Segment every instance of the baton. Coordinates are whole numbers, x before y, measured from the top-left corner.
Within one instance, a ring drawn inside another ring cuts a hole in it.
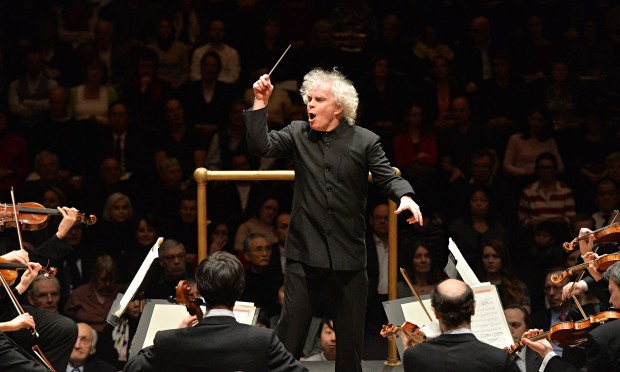
[[[276,68],[280,62],[286,54],[291,47],[291,44],[289,44],[289,45],[278,60],[275,64],[271,70],[268,75],[270,76]]]

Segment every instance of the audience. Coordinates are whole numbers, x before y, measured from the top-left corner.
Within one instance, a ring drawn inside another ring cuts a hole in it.
[[[360,125],[380,131],[391,162],[413,181],[425,220],[424,226],[398,225],[399,259],[405,263],[416,287],[429,287],[436,281],[419,273],[443,268],[447,258],[447,236],[452,236],[472,267],[485,264],[481,257],[491,230],[505,228],[498,236],[511,250],[511,260],[499,254],[503,268],[511,262],[529,287],[533,314],[545,308],[540,286],[545,270],[556,265],[573,265],[576,253],[564,254],[560,247],[569,223],[594,229],[607,225],[609,213],[618,208],[620,153],[613,153],[620,143],[618,49],[617,37],[607,19],[618,7],[603,8],[599,2],[582,2],[573,19],[571,4],[473,4],[457,1],[425,4],[363,2],[351,8],[348,2],[316,4],[307,1],[239,3],[181,1],[163,5],[141,1],[121,2],[73,1],[57,4],[27,1],[0,5],[0,56],[0,201],[7,203],[12,186],[20,202],[37,201],[53,208],[65,197],[66,203],[100,219],[94,227],[73,226],[65,239],[72,253],[53,256],[59,261],[60,297],[56,302],[62,311],[70,293],[94,277],[93,264],[104,253],[118,260],[130,252],[140,253],[121,280],[127,282],[146,250],[158,234],[172,237],[187,248],[183,262],[190,273],[197,245],[196,200],[178,203],[179,188],[195,189],[191,177],[197,167],[226,170],[288,169],[289,164],[262,162],[247,155],[241,113],[246,107],[242,91],[253,74],[267,72],[290,41],[294,44],[273,75],[281,104],[270,108],[269,122],[274,128],[307,116],[296,92],[299,77],[311,67],[340,68],[364,94]],[[209,251],[227,250],[246,258],[233,237],[260,203],[266,182],[209,181]],[[274,230],[275,211],[259,225],[272,247],[270,266],[276,270],[285,259],[280,231],[291,216],[278,217]],[[486,187],[486,212],[475,218],[470,207],[470,189]],[[160,170],[168,158],[177,157],[182,177],[171,171],[168,185],[156,187]],[[43,301],[50,282],[37,281],[26,301]],[[118,192],[127,196],[119,205],[103,208],[107,198]],[[279,210],[288,209],[288,183],[278,198]],[[152,211],[157,227],[132,217]],[[145,223],[149,232],[142,245],[134,234]],[[588,219],[572,220],[576,214],[594,217],[594,226]],[[49,293],[42,308],[55,301]],[[350,37],[361,29],[359,41]],[[343,9],[353,10],[341,19]]]

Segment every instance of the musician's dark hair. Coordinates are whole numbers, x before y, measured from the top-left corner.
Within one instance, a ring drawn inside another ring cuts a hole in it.
[[[212,307],[222,305],[232,308],[243,292],[245,287],[244,269],[240,261],[230,253],[222,251],[218,251],[201,262],[196,270],[195,276],[199,293],[204,299],[208,307]]]
[[[516,309],[520,310],[523,315],[524,323],[526,328],[529,329],[531,326],[531,319],[529,314],[527,310],[523,305],[515,304],[511,304],[504,307],[504,310],[512,309]]]
[[[441,317],[443,323],[450,329],[456,328],[463,323],[470,323],[474,310],[474,306],[475,302],[473,292],[470,286],[465,283],[465,291],[460,295],[453,297],[443,294],[439,289],[443,282],[436,286],[431,295],[431,305]]]

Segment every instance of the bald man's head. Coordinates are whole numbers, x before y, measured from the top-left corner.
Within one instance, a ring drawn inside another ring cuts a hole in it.
[[[472,289],[464,282],[454,279],[448,279],[438,284],[432,294],[432,298],[431,303],[435,311],[435,313],[444,331],[457,328],[469,328],[471,317],[474,313],[475,302]]]

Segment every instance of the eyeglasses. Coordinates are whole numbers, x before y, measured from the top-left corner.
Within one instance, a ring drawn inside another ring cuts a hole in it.
[[[160,257],[161,259],[169,261],[172,261],[176,259],[180,260],[184,260],[186,256],[185,254],[178,254],[176,255],[169,255]]]
[[[552,290],[556,292],[562,292],[563,288],[562,286],[545,286],[544,289],[545,292],[551,292]]]
[[[49,293],[41,293],[34,296],[39,300],[44,301],[42,300],[47,300],[48,298],[55,299],[59,297],[59,293],[57,292],[53,292]]]
[[[255,246],[253,250],[257,252],[263,253],[267,252],[271,252],[272,250],[271,246],[257,246],[256,248]]]

